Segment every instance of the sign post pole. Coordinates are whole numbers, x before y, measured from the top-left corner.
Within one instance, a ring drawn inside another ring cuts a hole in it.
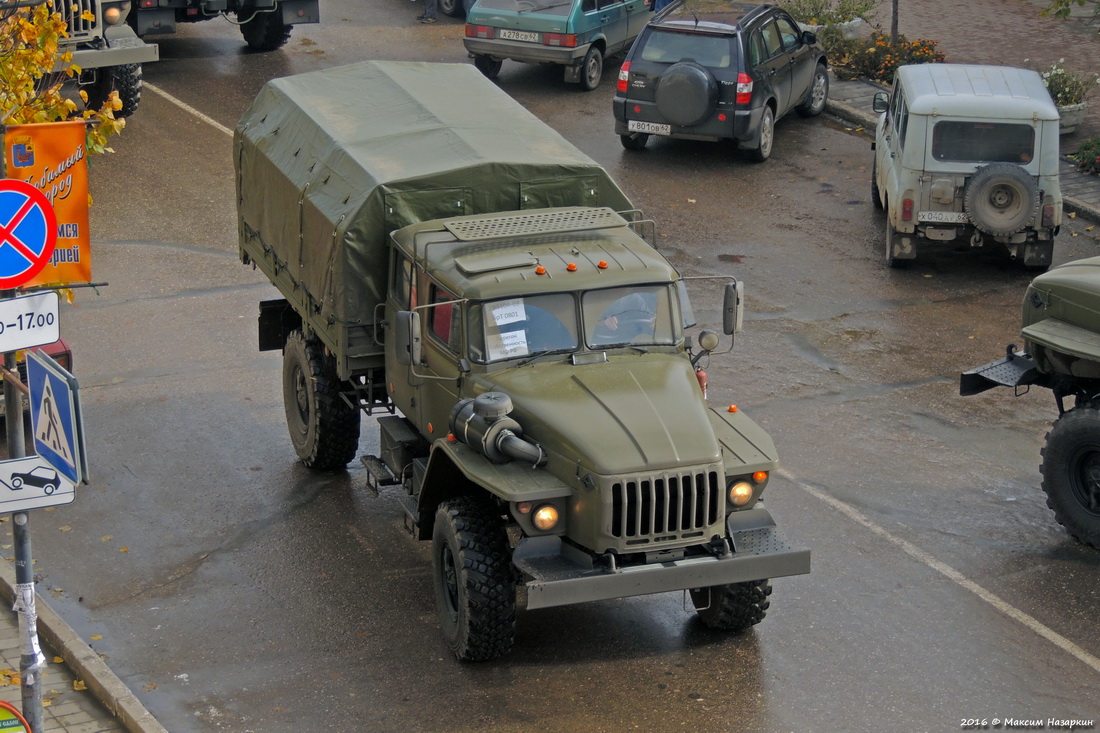
[[[19,633],[21,641],[20,669],[22,712],[33,733],[42,732],[42,694],[39,673],[43,659],[38,640],[31,544],[28,511],[12,513],[16,580],[15,596],[19,622]],[[20,458],[25,456],[25,440],[21,394],[10,380],[4,379],[4,397],[8,458]],[[17,366],[15,352],[5,352],[3,365],[13,373]],[[0,299],[13,296],[13,291],[0,291]]]

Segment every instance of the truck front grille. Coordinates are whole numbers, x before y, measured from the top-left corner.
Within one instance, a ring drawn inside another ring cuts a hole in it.
[[[645,542],[677,539],[703,535],[705,529],[716,523],[720,518],[722,494],[719,474],[713,470],[681,474],[666,473],[623,478],[611,484],[612,496],[611,534],[618,538]]]
[[[98,21],[97,6],[97,0],[51,0],[51,5],[55,12],[59,12],[66,23],[70,41],[83,39],[93,35]],[[90,14],[90,21],[86,14]]]

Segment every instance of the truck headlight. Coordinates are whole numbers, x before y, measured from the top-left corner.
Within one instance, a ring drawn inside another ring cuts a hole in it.
[[[544,531],[552,530],[557,524],[559,520],[559,512],[553,505],[544,505],[537,508],[532,515],[532,522],[537,529]]]
[[[108,5],[104,5],[103,12],[104,21],[109,25],[118,25],[125,21],[130,9],[130,2],[124,2]]]
[[[728,500],[734,506],[743,506],[749,502],[753,496],[753,488],[750,483],[743,481],[738,481],[729,486],[728,492]]]

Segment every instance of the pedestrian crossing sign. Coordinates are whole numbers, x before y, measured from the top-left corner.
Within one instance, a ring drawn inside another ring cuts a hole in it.
[[[47,355],[37,351],[29,351],[27,355],[27,382],[35,451],[50,466],[74,484],[88,481],[83,421],[76,378]]]

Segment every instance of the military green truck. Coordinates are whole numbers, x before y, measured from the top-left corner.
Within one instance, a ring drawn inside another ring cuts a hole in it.
[[[293,24],[319,23],[319,0],[136,0],[128,21],[138,35],[143,37],[176,33],[177,24],[195,23],[221,17],[238,26],[246,43],[253,51],[272,51],[284,46],[289,39]]]
[[[809,572],[810,552],[788,545],[760,498],[778,464],[772,439],[737,407],[708,408],[698,368],[724,339],[714,330],[687,337],[683,329],[694,322],[685,279],[640,233],[653,231],[605,171],[467,65],[367,62],[271,81],[264,87],[234,132],[241,260],[262,270],[285,297],[260,304],[259,349],[283,351],[283,389],[287,423],[296,453],[309,468],[342,471],[358,452],[362,411],[377,418],[379,455],[364,456],[368,489],[394,486],[412,536],[432,542],[435,593],[446,644],[462,661],[500,657],[512,647],[518,608],[534,609],[671,591],[688,591],[705,625],[739,631],[763,620],[773,578]],[[731,278],[704,278],[693,284],[725,293],[714,318],[731,337],[741,320],[743,288]]]
[[[1065,263],[1035,278],[1028,287],[1022,303],[1022,351],[1014,344],[1007,345],[1004,357],[960,375],[960,395],[974,395],[998,386],[1012,386],[1018,396],[1034,385],[1052,390],[1059,416],[1046,436],[1041,462],[1042,488],[1058,522],[1079,542],[1100,550],[1100,256]],[[1073,397],[1073,406],[1066,410],[1066,398]]]
[[[72,52],[72,64],[80,68],[78,83],[87,92],[89,109],[99,109],[113,91],[118,92],[122,107],[115,113],[117,117],[128,117],[136,111],[140,102],[142,87],[142,64],[158,60],[158,46],[142,41],[126,22],[133,8],[130,0],[49,0],[51,6],[66,22],[67,37],[61,40],[61,52]]]

